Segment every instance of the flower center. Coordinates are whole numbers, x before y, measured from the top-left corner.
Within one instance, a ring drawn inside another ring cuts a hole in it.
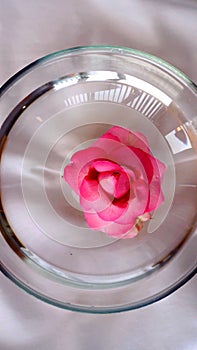
[[[112,195],[114,195],[116,185],[117,181],[117,179],[114,175],[110,173],[111,174],[106,173],[103,173],[99,174],[99,183],[103,190],[109,194]]]
[[[120,198],[126,194],[130,189],[130,185],[129,180],[127,174],[123,171],[119,170],[121,171],[106,172],[100,173],[98,177],[98,180],[100,185],[104,191],[115,198]]]

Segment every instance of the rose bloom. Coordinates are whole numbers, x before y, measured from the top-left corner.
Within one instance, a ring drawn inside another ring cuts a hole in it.
[[[116,238],[130,238],[136,236],[138,232],[143,226],[143,222],[151,218],[151,212],[160,206],[164,199],[162,192],[161,185],[162,178],[165,170],[165,165],[151,154],[148,142],[145,136],[139,132],[132,132],[127,129],[117,126],[111,128],[88,148],[77,152],[72,156],[70,164],[65,167],[64,172],[64,178],[76,194],[79,196],[80,204],[83,210],[85,219],[89,227],[94,230],[98,230]]]

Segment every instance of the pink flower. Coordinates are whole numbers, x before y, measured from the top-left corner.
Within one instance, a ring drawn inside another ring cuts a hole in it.
[[[64,168],[64,178],[73,190],[79,197],[81,207],[82,207],[87,225],[92,229],[101,231],[113,237],[128,238],[136,236],[138,232],[143,226],[143,222],[151,218],[151,212],[160,206],[164,199],[161,188],[161,182],[165,169],[164,164],[160,161],[152,156],[147,139],[144,135],[139,132],[133,132],[121,127],[115,126],[110,129],[87,149],[76,152],[71,159],[71,163]]]

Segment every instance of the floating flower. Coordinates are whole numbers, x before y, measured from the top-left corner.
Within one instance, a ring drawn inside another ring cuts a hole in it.
[[[88,148],[77,152],[71,157],[71,163],[66,166],[64,170],[64,178],[71,188],[79,197],[80,205],[83,210],[85,219],[89,227],[94,230],[98,230],[117,238],[130,238],[136,236],[139,231],[143,226],[143,222],[151,219],[151,213],[161,205],[164,199],[161,187],[161,182],[165,169],[165,165],[151,154],[148,141],[142,133],[138,132],[132,132],[127,129],[117,126],[111,128]]]

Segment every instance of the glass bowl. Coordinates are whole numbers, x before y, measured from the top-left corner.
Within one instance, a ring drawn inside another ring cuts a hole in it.
[[[49,303],[66,309],[95,313],[110,313],[139,308],[161,299],[180,287],[194,275],[196,267],[196,259],[197,167],[197,90],[191,80],[178,70],[160,59],[132,49],[117,47],[92,46],[68,49],[44,57],[28,65],[4,84],[1,89],[1,249],[2,270],[4,274],[27,292]],[[151,219],[135,238],[123,240],[110,237],[99,231],[94,232],[87,227],[77,199],[62,177],[64,168],[76,150],[85,148],[109,129],[113,124],[144,133],[149,141],[153,155],[165,163],[167,167],[162,186],[165,201],[156,211]]]

